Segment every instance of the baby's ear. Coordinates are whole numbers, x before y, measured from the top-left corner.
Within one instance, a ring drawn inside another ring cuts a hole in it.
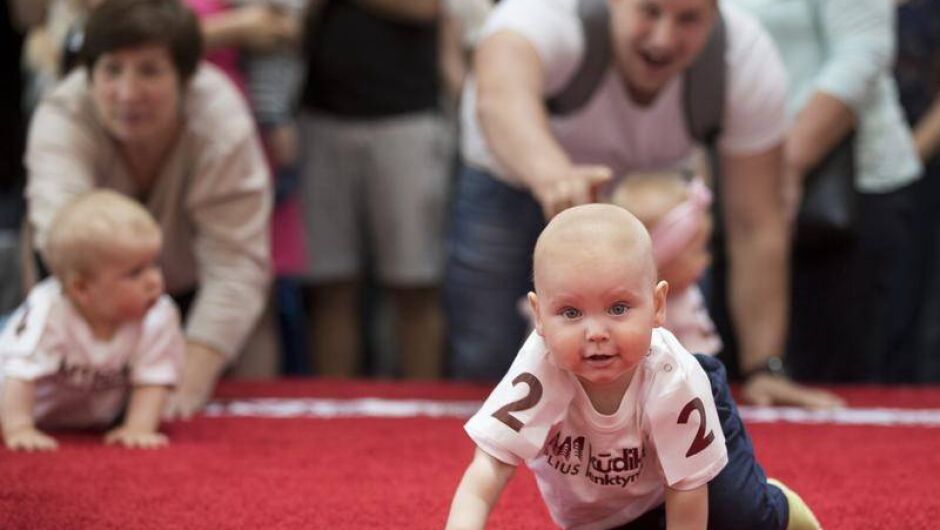
[[[71,299],[84,305],[89,297],[89,283],[88,279],[84,274],[76,273],[71,273],[61,280],[63,290]]]
[[[668,282],[661,280],[657,282],[657,283],[654,289],[654,295],[653,299],[654,307],[654,323],[656,327],[660,327],[664,325],[666,320],[667,302],[666,303],[669,287]]]
[[[541,316],[539,310],[539,303],[538,298],[535,292],[530,291],[527,296],[532,315],[533,322],[533,326],[539,335],[543,336]]]

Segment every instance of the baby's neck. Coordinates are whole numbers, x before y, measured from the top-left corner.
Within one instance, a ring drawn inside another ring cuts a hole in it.
[[[593,408],[599,413],[603,415],[612,415],[616,413],[631,382],[635,369],[624,374],[619,378],[608,383],[595,383],[581,379],[579,379],[581,385],[590,401]]]
[[[86,323],[91,331],[93,337],[100,341],[108,341],[112,339],[120,326],[120,323],[114,322],[99,315],[89,308],[85,307],[74,299],[70,297],[71,303],[81,317]]]

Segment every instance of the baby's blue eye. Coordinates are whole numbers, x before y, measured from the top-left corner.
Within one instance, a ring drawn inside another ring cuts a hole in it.
[[[625,314],[629,308],[625,303],[619,302],[611,306],[609,310],[610,314],[617,316]]]
[[[578,318],[581,314],[579,310],[570,307],[562,310],[561,314],[564,318],[569,319],[574,319]]]

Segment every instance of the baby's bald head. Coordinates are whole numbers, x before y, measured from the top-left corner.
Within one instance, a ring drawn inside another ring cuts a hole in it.
[[[540,270],[559,260],[579,260],[589,266],[591,260],[615,256],[642,263],[642,273],[648,276],[649,285],[654,285],[657,278],[656,268],[653,260],[650,237],[642,223],[626,209],[610,204],[588,204],[567,209],[554,217],[543,230],[536,243],[533,259],[535,285],[538,292]]]

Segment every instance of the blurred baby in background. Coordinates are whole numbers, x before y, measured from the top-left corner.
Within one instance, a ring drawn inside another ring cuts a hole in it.
[[[54,219],[47,245],[47,258],[53,275],[35,286],[21,307],[14,313],[0,335],[0,418],[5,446],[12,450],[55,450],[58,442],[38,429],[110,427],[104,441],[130,447],[150,448],[165,445],[168,439],[158,431],[163,406],[169,392],[179,379],[185,348],[178,309],[164,290],[163,276],[158,263],[162,241],[160,228],[148,212],[134,200],[113,191],[98,190],[80,196],[59,211]]]
[[[697,283],[711,262],[711,254],[708,246],[712,231],[712,220],[709,209],[712,197],[703,177],[684,170],[663,170],[627,174],[611,193],[610,202],[626,209],[635,215],[649,231],[652,241],[654,259],[659,272],[659,278],[669,284],[665,328],[671,331],[689,351],[714,355],[722,349],[722,342],[709,315],[700,289]]]

